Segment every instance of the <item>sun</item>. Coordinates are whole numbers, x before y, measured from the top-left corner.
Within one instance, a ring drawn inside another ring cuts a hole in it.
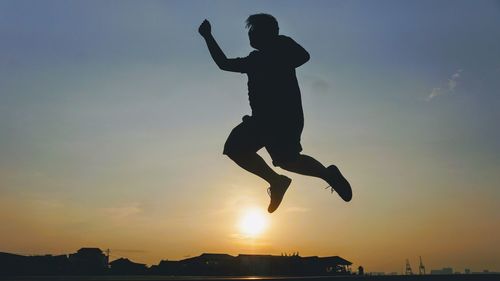
[[[244,212],[242,217],[240,218],[239,227],[242,234],[249,237],[255,237],[263,233],[266,229],[268,225],[268,220],[265,213],[257,209],[249,209]]]

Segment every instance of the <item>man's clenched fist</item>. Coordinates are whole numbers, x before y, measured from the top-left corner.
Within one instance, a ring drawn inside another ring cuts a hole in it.
[[[211,26],[209,21],[205,19],[200,26],[198,30],[201,35],[201,36],[205,37],[211,34]]]

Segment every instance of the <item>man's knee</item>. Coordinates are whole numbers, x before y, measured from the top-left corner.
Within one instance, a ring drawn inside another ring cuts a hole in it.
[[[243,143],[237,138],[233,137],[230,135],[226,141],[224,145],[223,151],[223,155],[226,155],[231,159],[235,161],[242,158],[245,153],[245,150],[241,143]]]
[[[237,146],[236,146],[234,141],[229,137],[226,141],[224,145],[223,151],[223,155],[225,155],[234,160],[233,158],[237,157],[238,151]]]
[[[229,156],[228,157],[233,160],[235,159],[233,158],[237,158],[237,153],[231,150],[225,149],[224,148],[223,155]]]
[[[225,149],[223,153],[223,154],[227,156],[232,160],[236,162],[238,162],[242,160],[243,159],[248,158],[245,156],[249,154],[241,151],[230,149]]]

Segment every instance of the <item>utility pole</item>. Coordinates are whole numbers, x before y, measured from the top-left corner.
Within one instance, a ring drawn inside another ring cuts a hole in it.
[[[408,259],[406,259],[406,262],[405,275],[413,275],[411,267]]]
[[[109,248],[107,249],[106,250],[106,267],[109,267],[110,253],[111,252]]]
[[[419,256],[420,262],[419,269],[419,273],[420,275],[424,275],[426,274],[425,267],[423,264],[421,256]]]

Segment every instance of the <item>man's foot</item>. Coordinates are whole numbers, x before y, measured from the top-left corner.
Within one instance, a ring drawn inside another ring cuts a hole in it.
[[[349,183],[343,176],[340,171],[335,165],[332,165],[327,168],[327,178],[325,179],[332,189],[332,193],[334,189],[344,201],[349,202],[352,198],[352,191],[351,187]]]
[[[287,177],[282,175],[279,180],[275,183],[272,184],[268,189],[268,193],[271,197],[271,201],[269,205],[268,210],[269,213],[273,213],[279,206],[282,201],[284,195],[288,188],[291,183],[291,179]]]

